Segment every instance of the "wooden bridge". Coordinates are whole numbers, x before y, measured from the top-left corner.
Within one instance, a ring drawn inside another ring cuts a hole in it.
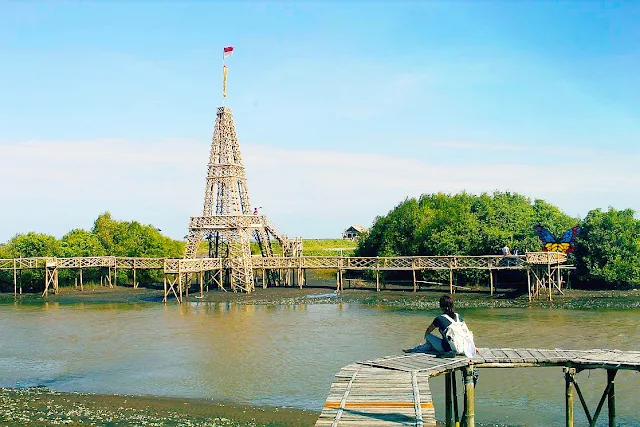
[[[497,255],[467,256],[350,257],[339,257],[307,256],[285,257],[280,256],[266,257],[256,255],[251,258],[254,274],[262,273],[263,287],[267,287],[267,272],[279,272],[286,285],[303,287],[306,282],[306,270],[336,270],[336,290],[344,290],[344,274],[348,271],[370,271],[376,274],[376,290],[380,292],[380,271],[412,271],[413,290],[417,291],[420,285],[416,273],[423,271],[448,271],[450,292],[455,292],[454,272],[462,270],[484,270],[489,272],[489,289],[493,295],[495,278],[498,271],[519,270],[527,272],[529,300],[547,292],[550,299],[554,289],[562,293],[562,272],[573,267],[565,264],[568,258],[564,254],[547,252],[530,252],[520,256],[501,256]],[[110,287],[116,286],[118,271],[132,271],[134,289],[138,286],[136,279],[136,270],[158,270],[164,272],[165,300],[172,294],[180,303],[194,281],[199,285],[201,293],[205,285],[205,273],[209,273],[210,284],[224,289],[224,271],[243,261],[238,259],[208,258],[180,259],[101,256],[103,257],[90,257],[58,258],[54,257],[0,259],[0,270],[13,271],[14,293],[19,293],[18,272],[27,269],[40,269],[45,271],[44,297],[51,290],[56,294],[58,290],[58,272],[61,268],[78,270],[79,286],[83,286],[83,269],[101,269],[105,270],[104,284]],[[232,290],[237,291],[232,280],[230,284]]]
[[[610,427],[616,425],[615,396],[615,377],[619,370],[640,371],[640,351],[599,350],[547,350],[526,348],[512,349],[484,349],[480,350],[472,360],[460,355],[454,358],[438,358],[434,355],[418,353],[387,357],[351,364],[342,368],[335,378],[316,427],[365,426],[436,426],[435,412],[428,381],[432,376],[445,375],[445,413],[443,417],[446,427],[457,425],[475,427],[475,397],[474,374],[476,368],[544,367],[555,366],[563,367],[565,383],[566,427],[574,427],[574,397],[576,393],[590,425],[595,426],[606,400]],[[590,412],[576,378],[578,372],[603,368],[607,374],[606,385],[595,411]],[[464,381],[463,394],[463,407],[459,409],[456,374],[459,370]]]

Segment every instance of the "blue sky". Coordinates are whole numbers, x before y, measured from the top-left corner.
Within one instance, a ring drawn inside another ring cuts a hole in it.
[[[405,198],[433,192],[471,192],[514,191],[549,201],[575,217],[595,208],[640,209],[640,99],[640,5],[635,2],[569,2],[546,2],[299,3],[127,2],[0,2],[0,242],[30,230],[61,236],[73,228],[89,228],[100,213],[109,210],[115,218],[155,225],[174,238],[184,237],[190,216],[201,214],[207,160],[216,107],[221,104],[221,50],[229,44],[236,48],[230,60],[227,105],[233,109],[253,202],[287,234],[308,237],[336,237],[350,224],[370,225],[376,215],[383,215]]]

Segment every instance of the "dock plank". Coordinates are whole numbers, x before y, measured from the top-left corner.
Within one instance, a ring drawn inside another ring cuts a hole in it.
[[[601,349],[579,350],[517,348],[483,349],[472,359],[460,356],[453,358],[440,358],[423,353],[389,356],[348,365],[339,371],[330,387],[326,402],[316,423],[317,427],[413,426],[436,426],[436,416],[429,385],[429,378],[467,366],[486,367],[530,366],[571,366],[580,365],[640,371],[640,352]]]

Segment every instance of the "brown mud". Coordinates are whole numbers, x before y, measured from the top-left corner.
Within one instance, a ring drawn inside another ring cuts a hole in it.
[[[318,416],[316,412],[293,409],[272,407],[257,407],[218,403],[202,399],[191,399],[139,396],[105,395],[55,392],[41,387],[23,389],[10,389],[0,388],[0,426],[47,426],[56,425],[81,426],[242,426],[313,426]]]

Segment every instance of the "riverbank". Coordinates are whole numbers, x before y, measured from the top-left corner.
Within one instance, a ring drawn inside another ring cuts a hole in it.
[[[47,426],[56,425],[77,426],[82,425],[105,426],[184,426],[259,427],[312,426],[319,415],[314,412],[287,408],[246,406],[216,403],[201,399],[185,399],[158,397],[107,395],[56,392],[42,387],[24,389],[12,389],[0,388],[0,426]]]
[[[439,296],[448,292],[448,288],[431,288],[415,293],[405,287],[395,286],[379,292],[369,289],[346,289],[338,294],[330,287],[306,287],[302,289],[291,287],[258,288],[251,294],[216,291],[205,292],[201,299],[198,293],[193,291],[185,301],[192,303],[228,303],[262,305],[332,304],[353,303],[408,309],[437,309]],[[554,294],[552,302],[544,298],[529,302],[527,294],[517,290],[510,289],[497,291],[493,297],[484,288],[455,293],[456,305],[460,308],[512,308],[541,307],[584,310],[593,309],[640,309],[640,290],[612,290],[592,291],[568,289],[564,291],[564,295]],[[0,303],[48,304],[103,303],[160,303],[163,298],[163,291],[155,289],[123,287],[111,288],[96,286],[86,286],[83,291],[72,288],[60,288],[59,294],[42,297],[38,294],[23,294],[16,297],[9,293],[0,294]],[[170,298],[168,303],[175,304],[175,298]]]

